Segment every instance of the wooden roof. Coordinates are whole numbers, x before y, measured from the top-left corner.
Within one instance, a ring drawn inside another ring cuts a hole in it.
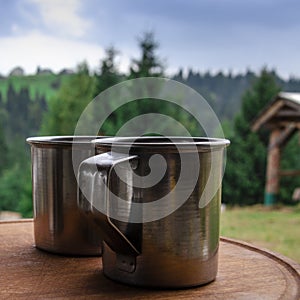
[[[300,130],[300,93],[280,92],[275,98],[275,99],[268,104],[258,115],[253,122],[251,128],[254,131],[258,131],[261,127],[269,128],[280,127],[284,127],[288,126],[292,124]]]

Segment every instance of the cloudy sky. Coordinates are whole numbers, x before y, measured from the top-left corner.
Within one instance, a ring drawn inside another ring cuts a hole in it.
[[[296,0],[150,0],[0,0],[0,74],[7,75],[10,70],[17,65],[23,67],[27,74],[34,73],[37,67],[48,68],[58,71],[64,68],[74,68],[78,62],[86,60],[92,68],[96,68],[103,55],[104,49],[112,45],[120,50],[119,64],[121,71],[126,71],[131,59],[138,56],[137,37],[146,31],[153,31],[160,46],[158,54],[166,61],[168,73],[176,72],[179,67],[188,68],[203,72],[210,70],[214,72],[221,70],[225,71],[244,72],[248,69],[258,71],[264,66],[275,69],[283,77],[295,76],[300,78],[300,1]]]

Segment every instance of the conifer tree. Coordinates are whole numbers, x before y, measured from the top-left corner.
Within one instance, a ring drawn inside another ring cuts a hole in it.
[[[90,76],[88,65],[84,62],[77,66],[77,70],[75,74],[70,77],[68,81],[63,82],[57,94],[51,100],[49,104],[49,110],[43,121],[42,129],[42,133],[48,135],[73,135],[78,119],[86,106],[93,98],[94,92],[94,78]]]
[[[264,68],[261,72],[259,76],[250,89],[246,91],[242,98],[242,105],[240,113],[236,117],[234,123],[234,131],[233,135],[229,137],[231,141],[231,145],[228,149],[227,163],[223,187],[224,194],[223,199],[225,203],[245,205],[258,203],[262,203],[264,194],[265,182],[267,143],[267,134],[260,135],[251,131],[251,124],[262,108],[274,98],[279,91],[279,87],[276,84],[274,75]]]
[[[96,96],[101,92],[110,87],[116,84],[121,81],[121,76],[118,71],[115,60],[119,52],[113,47],[110,47],[106,49],[105,53],[105,57],[101,61],[100,65],[100,69],[95,75],[96,79],[95,88],[95,96]]]
[[[164,66],[158,56],[156,52],[159,46],[158,42],[155,40],[153,32],[145,32],[144,35],[138,38],[138,43],[141,53],[141,57],[138,59],[133,59],[130,69],[130,78],[149,77],[163,76],[164,72]]]

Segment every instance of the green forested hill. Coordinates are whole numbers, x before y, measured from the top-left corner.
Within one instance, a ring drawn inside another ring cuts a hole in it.
[[[227,120],[232,121],[234,117],[240,108],[242,96],[258,77],[254,72],[249,71],[245,74],[239,74],[234,76],[231,74],[225,75],[221,72],[214,74],[209,72],[203,73],[195,72],[190,70],[185,78],[183,74],[182,70],[172,78],[183,83],[193,88],[203,96],[207,100],[214,110],[217,115],[222,121]],[[284,80],[277,75],[275,71],[272,72],[277,84],[282,91],[300,92],[300,79],[292,78],[288,80]]]
[[[34,99],[37,97],[43,96],[47,101],[55,94],[57,90],[60,86],[62,82],[72,75],[68,75],[64,74],[63,75],[47,74],[38,74],[40,75],[18,76],[13,76],[2,78],[0,80],[0,93],[3,100],[5,103],[7,100],[7,94],[10,84],[16,93],[20,92],[23,87],[29,90],[30,99]]]
[[[234,76],[230,74],[226,75],[221,72],[214,74],[208,72],[204,73],[195,72],[191,70],[188,72],[187,76],[183,76],[182,70],[170,78],[181,82],[193,88],[203,96],[209,103],[215,111],[217,115],[222,121],[227,120],[231,121],[240,108],[242,94],[250,87],[257,77],[255,73],[249,71],[245,74],[239,74]],[[12,76],[0,79],[0,97],[4,103],[7,99],[7,94],[10,84],[17,94],[24,88],[28,89],[30,99],[35,99],[38,97],[44,97],[47,103],[56,93],[63,81],[75,75],[65,74],[39,74],[41,75],[18,76]],[[284,91],[300,92],[300,79],[295,79],[283,80],[274,72],[277,83]]]

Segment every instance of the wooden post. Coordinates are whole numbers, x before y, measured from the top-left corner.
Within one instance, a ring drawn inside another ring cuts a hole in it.
[[[267,163],[266,183],[264,205],[269,206],[275,204],[277,199],[279,188],[280,177],[279,173],[280,169],[280,143],[277,143],[281,133],[280,129],[277,128],[272,131],[270,136],[269,143]]]

